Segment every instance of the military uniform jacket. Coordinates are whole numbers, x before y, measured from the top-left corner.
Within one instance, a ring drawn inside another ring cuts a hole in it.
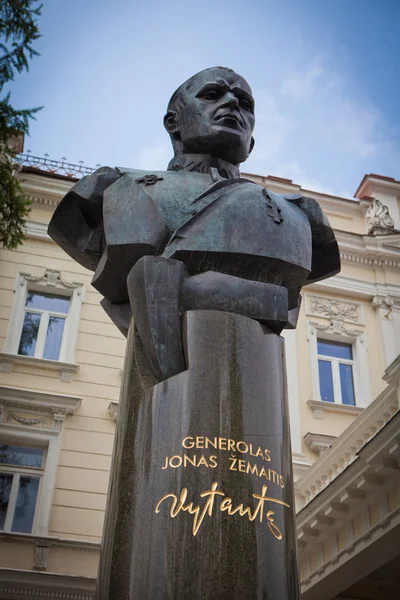
[[[49,235],[73,258],[83,266],[94,271],[93,286],[111,303],[120,304],[128,301],[126,278],[134,263],[144,255],[158,255],[182,261],[190,275],[212,270],[256,281],[272,283],[286,287],[289,292],[289,302],[295,306],[299,288],[304,284],[331,276],[340,270],[339,252],[333,232],[325,215],[315,200],[297,195],[278,195],[247,179],[223,179],[214,168],[208,173],[161,171],[152,172],[104,167],[79,181],[62,200],[55,212],[49,226]]]

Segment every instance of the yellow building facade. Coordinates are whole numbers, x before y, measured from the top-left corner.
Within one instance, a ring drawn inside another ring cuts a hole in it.
[[[101,297],[90,285],[92,274],[70,259],[47,235],[47,225],[56,206],[77,178],[90,169],[23,155],[17,175],[32,203],[25,242],[15,251],[0,251],[0,599],[51,598],[93,599],[99,555],[126,341],[99,305]],[[312,196],[320,203],[335,230],[342,258],[342,270],[336,277],[304,288],[298,329],[285,332],[289,399],[298,527],[299,552],[303,597],[307,599],[358,598],[354,586],[368,586],[371,573],[394,564],[400,554],[400,516],[399,444],[400,356],[400,181],[376,175],[366,175],[357,190],[355,201],[305,190],[288,179],[245,175],[274,191]],[[377,575],[388,582],[397,569],[391,568],[392,575]]]

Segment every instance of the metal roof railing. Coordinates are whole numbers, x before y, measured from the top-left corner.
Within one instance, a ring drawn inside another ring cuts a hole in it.
[[[78,164],[71,163],[64,157],[60,160],[54,160],[49,158],[49,155],[46,154],[42,157],[32,156],[29,151],[26,153],[22,153],[16,156],[15,161],[20,166],[34,169],[51,174],[57,175],[74,179],[83,177],[83,176],[92,174],[100,165],[98,165],[94,168],[85,166],[81,160]]]

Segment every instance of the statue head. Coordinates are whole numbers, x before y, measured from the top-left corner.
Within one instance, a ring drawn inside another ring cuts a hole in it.
[[[194,154],[209,154],[236,165],[246,160],[254,145],[252,134],[255,122],[254,111],[254,101],[250,87],[245,79],[230,69],[221,67],[214,67],[199,72],[181,85],[171,97],[163,124],[170,135],[176,157],[185,153]]]

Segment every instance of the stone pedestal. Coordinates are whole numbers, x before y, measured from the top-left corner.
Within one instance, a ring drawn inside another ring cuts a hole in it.
[[[154,386],[132,326],[129,335],[103,543],[96,600],[300,600],[297,574],[293,487],[282,338],[253,320],[234,314],[210,311],[187,312],[184,318],[185,351],[188,370]]]

